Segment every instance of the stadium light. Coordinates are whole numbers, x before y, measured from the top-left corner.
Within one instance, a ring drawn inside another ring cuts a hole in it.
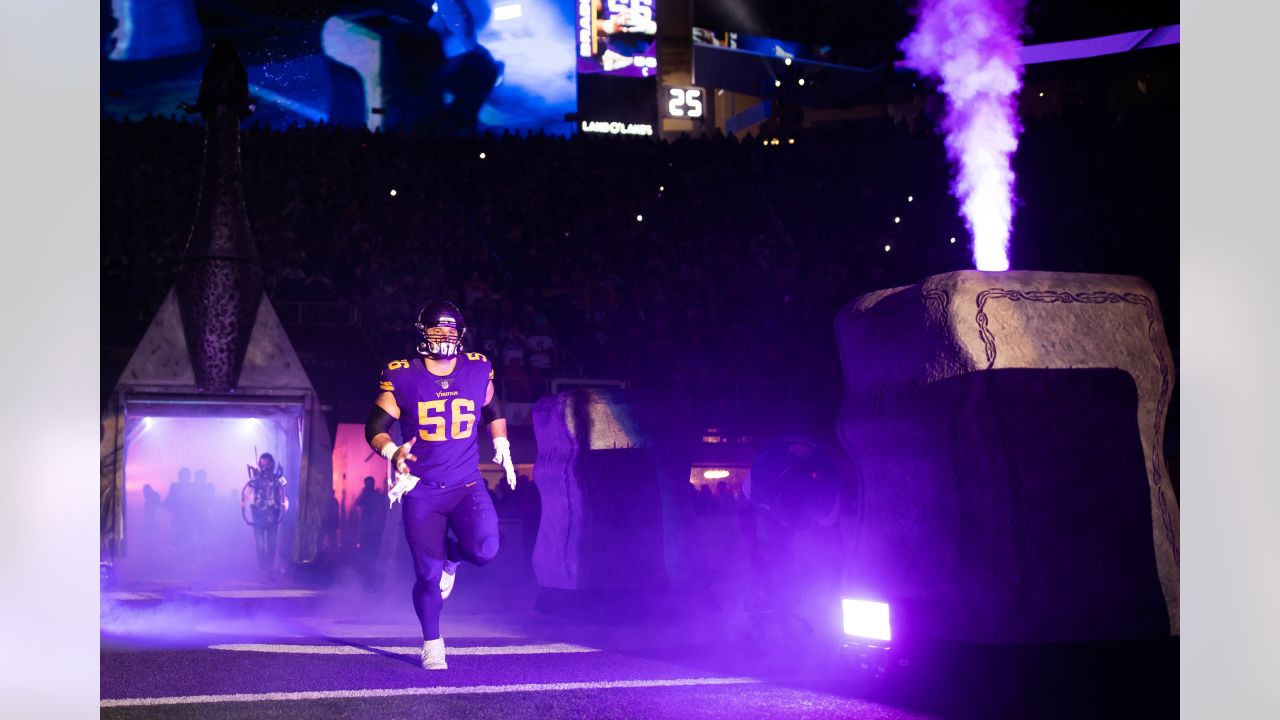
[[[391,188],[390,193],[389,193],[391,197],[395,197],[397,194],[397,190],[393,188],[392,190]]]
[[[896,224],[900,223],[901,219],[900,217],[896,216],[894,218],[894,223]]]
[[[784,64],[789,67],[792,63],[792,58],[788,57],[784,59]]]
[[[643,220],[643,215],[639,214],[635,217],[637,222],[642,222]]]
[[[907,199],[908,203],[913,202],[913,196],[909,195]]]
[[[842,602],[843,628],[846,635],[889,642],[892,638],[890,619],[890,608],[887,603],[845,598]]]
[[[805,85],[805,81],[804,78],[800,78],[798,81],[798,85],[803,86]]]
[[[884,247],[884,250],[886,253],[891,251],[891,245],[887,244]]]
[[[956,242],[956,238],[955,237],[951,237],[950,239],[950,243],[953,244]]]
[[[479,155],[479,159],[484,160],[482,159],[486,159],[486,153],[482,152],[480,152]]]
[[[782,84],[780,80],[775,79],[775,87],[781,87],[781,83]]]

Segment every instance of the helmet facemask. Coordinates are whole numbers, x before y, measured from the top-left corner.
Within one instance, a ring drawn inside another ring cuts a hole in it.
[[[416,348],[419,354],[433,360],[450,360],[458,356],[461,351],[466,329],[461,313],[453,303],[446,301],[435,301],[428,304],[421,310],[414,326],[423,338]]]
[[[423,340],[417,345],[417,352],[425,357],[436,360],[447,360],[455,357],[460,353],[465,329],[460,333],[454,324],[435,324],[427,326],[416,322],[415,327],[423,335]]]

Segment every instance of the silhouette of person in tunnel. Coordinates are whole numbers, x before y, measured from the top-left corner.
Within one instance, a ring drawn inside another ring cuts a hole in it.
[[[376,488],[375,479],[371,476],[366,476],[363,481],[363,488],[355,503],[360,512],[359,521],[359,567],[364,585],[367,590],[375,590],[378,586],[376,568],[388,512],[387,496]]]
[[[171,514],[171,528],[170,541],[172,549],[181,557],[189,556],[194,547],[194,530],[192,516],[195,489],[192,482],[191,470],[185,466],[178,470],[178,480],[170,484],[163,503],[164,507]]]

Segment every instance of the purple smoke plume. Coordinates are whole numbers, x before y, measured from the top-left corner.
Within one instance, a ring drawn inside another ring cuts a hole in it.
[[[948,155],[957,168],[953,189],[972,235],[975,266],[980,270],[1002,271],[1009,269],[1008,242],[1012,224],[1014,173],[1009,159],[1016,148],[1021,127],[1016,113],[1016,95],[1021,87],[1023,67],[1019,52],[1026,0],[921,0],[917,10],[918,21],[915,29],[901,44],[907,65],[923,75],[941,79],[940,89],[947,98],[947,109],[943,119]]]

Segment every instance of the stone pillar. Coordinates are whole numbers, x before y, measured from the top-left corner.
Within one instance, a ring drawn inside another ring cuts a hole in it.
[[[857,470],[862,488],[863,520],[845,580],[850,592],[887,598],[909,631],[934,637],[983,642],[1035,642],[1147,637],[1179,633],[1179,511],[1163,455],[1163,431],[1174,380],[1172,357],[1155,295],[1148,284],[1133,277],[1020,271],[1000,273],[964,271],[930,277],[918,284],[864,294],[841,310],[835,324],[846,386],[837,431]]]
[[[541,587],[568,590],[660,590],[696,580],[698,558],[690,484],[690,415],[688,404],[668,394],[593,389],[568,391],[537,401],[532,412],[538,448],[534,479],[541,495],[542,513],[533,556],[534,572]]]
[[[199,98],[192,111],[200,111],[207,124],[202,178],[195,219],[176,279],[176,289],[186,342],[197,385],[203,392],[230,393],[237,385],[264,287],[264,281],[243,198],[239,145],[239,122],[249,113],[247,76],[234,47],[216,43],[202,78]]]

